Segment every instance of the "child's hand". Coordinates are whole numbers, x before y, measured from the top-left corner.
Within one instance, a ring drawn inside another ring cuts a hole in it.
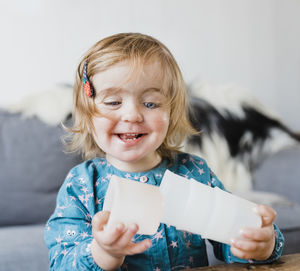
[[[136,224],[132,224],[125,228],[124,224],[120,223],[104,230],[104,225],[107,223],[110,213],[106,211],[101,211],[94,216],[92,220],[92,230],[94,239],[91,246],[92,252],[93,257],[96,263],[101,267],[106,270],[115,269],[121,266],[123,262],[126,255],[131,255],[141,253],[146,250],[150,247],[152,243],[149,239],[144,240],[138,243],[133,243],[132,239],[138,231],[138,227]]]
[[[270,207],[263,205],[258,205],[257,208],[257,212],[262,218],[262,227],[258,229],[248,228],[242,229],[241,233],[242,239],[236,238],[232,241],[231,252],[236,256],[243,259],[247,259],[264,260],[268,259],[271,255],[273,251],[275,244],[275,234],[273,226],[273,223],[276,217],[276,212]]]

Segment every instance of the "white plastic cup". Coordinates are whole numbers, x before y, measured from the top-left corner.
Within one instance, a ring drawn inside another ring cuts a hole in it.
[[[103,209],[104,210],[110,211],[110,216],[106,227],[120,223],[122,223],[127,226],[135,222],[139,227],[138,234],[152,235],[156,233],[160,223],[162,214],[162,196],[159,190],[159,187],[122,178],[112,175],[110,182],[105,198]]]
[[[213,188],[191,179],[189,180],[167,170],[159,187],[130,180],[121,178],[116,176],[112,176],[105,198],[103,209],[111,212],[107,226],[119,223],[123,223],[127,226],[132,223],[136,223],[139,227],[139,234],[154,235],[159,227],[160,222],[174,226],[178,229],[202,235],[202,237],[224,243],[230,244],[231,239],[239,236],[239,230],[245,227],[261,228],[261,217],[253,211],[256,204],[222,190],[217,187]]]
[[[228,244],[230,244],[231,239],[239,236],[240,229],[246,227],[261,228],[261,217],[253,211],[256,204],[229,193],[218,188],[212,188],[192,179],[188,180],[167,170],[161,183],[160,190],[163,196],[163,213],[161,222],[175,226],[178,229],[188,231],[200,235],[205,238]]]
[[[206,232],[203,234],[205,238],[216,240],[220,242],[230,244],[230,240],[236,237],[240,237],[240,230],[246,227],[253,228],[260,228],[262,223],[260,216],[254,212],[256,204],[254,203],[224,191],[217,187],[212,190],[214,190],[215,198],[214,203],[212,206],[213,210],[208,224],[207,225]]]
[[[161,222],[166,224],[175,226],[178,228],[182,228],[188,226],[183,220],[185,214],[187,202],[189,198],[190,192],[190,186],[188,180],[178,175],[171,172],[168,169],[165,173],[159,189],[163,197],[163,212]]]

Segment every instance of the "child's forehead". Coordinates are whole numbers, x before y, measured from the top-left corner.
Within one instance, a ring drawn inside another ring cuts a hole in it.
[[[148,89],[165,89],[166,81],[166,76],[161,64],[157,61],[146,62],[136,63],[132,61],[122,61],[111,66],[104,70],[99,72],[94,75],[92,80],[95,88],[98,93],[103,90],[112,89],[121,89],[124,87],[140,86],[141,88]]]
[[[109,73],[123,71],[125,76],[126,75],[125,73],[130,76],[139,75],[151,72],[152,72],[152,74],[158,73],[156,74],[161,74],[163,69],[162,65],[160,61],[156,59],[145,60],[141,58],[136,58],[138,59],[126,59],[112,64],[106,67],[102,68],[100,63],[99,67],[100,66],[97,73],[96,71],[96,76],[98,72],[99,73]]]

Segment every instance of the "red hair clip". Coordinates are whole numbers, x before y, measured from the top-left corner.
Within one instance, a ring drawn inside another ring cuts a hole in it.
[[[95,93],[93,86],[91,84],[87,75],[87,69],[88,61],[86,60],[84,64],[82,80],[83,82],[83,89],[86,95],[90,98],[94,97]]]

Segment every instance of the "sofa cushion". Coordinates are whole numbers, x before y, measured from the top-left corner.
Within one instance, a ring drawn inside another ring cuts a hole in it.
[[[57,192],[63,181],[67,173],[72,167],[80,162],[80,157],[64,153],[61,138],[64,132],[60,126],[51,126],[46,124],[35,117],[28,118],[24,118],[19,114],[12,114],[5,111],[0,111],[0,205],[5,212],[2,212],[0,218],[0,226],[25,224],[42,223],[46,221],[54,209]]]
[[[271,156],[264,160],[260,167],[256,171],[254,177],[254,189],[260,191],[265,191],[272,192],[278,194],[287,198],[291,201],[300,204],[300,199],[299,195],[300,187],[300,144],[299,147],[285,149]]]
[[[254,188],[257,191],[264,191],[282,196],[275,199],[271,205],[277,212],[276,224],[279,226],[285,237],[285,246],[283,252],[284,254],[295,253],[300,253],[300,199],[299,195],[300,187],[300,147],[291,148],[283,150],[267,158],[257,170],[255,173]]]
[[[48,250],[44,244],[43,233],[44,225],[35,225],[33,226],[26,226],[6,227],[2,227],[0,231],[0,240],[1,244],[0,249],[0,271],[22,271],[26,270],[35,271],[44,271],[49,270]]]

